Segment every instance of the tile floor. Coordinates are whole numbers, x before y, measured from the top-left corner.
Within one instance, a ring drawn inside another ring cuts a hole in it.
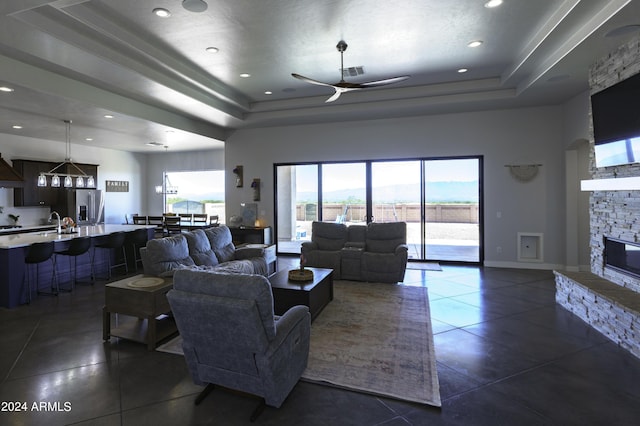
[[[640,361],[615,345],[554,303],[554,280],[550,271],[452,266],[444,265],[442,271],[407,270],[405,285],[428,286],[442,398],[441,409],[300,382],[280,409],[266,408],[255,425],[634,425],[640,423]],[[116,339],[103,343],[101,310],[104,300],[104,281],[92,286],[81,286],[72,293],[53,298],[40,295],[31,305],[10,310],[0,308],[0,425],[58,425],[69,424],[96,425],[245,425],[256,401],[241,395],[215,389],[198,408],[192,402],[201,388],[192,384],[181,356],[147,351],[145,345]],[[14,401],[27,403],[28,412],[8,412]],[[280,269],[295,265],[297,259],[278,259]],[[40,411],[34,411],[32,403],[50,403]]]

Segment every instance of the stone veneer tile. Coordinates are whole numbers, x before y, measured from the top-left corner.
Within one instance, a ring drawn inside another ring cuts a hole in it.
[[[640,359],[640,335],[635,331],[640,329],[640,293],[620,286],[588,272],[556,272],[556,302],[582,319],[611,340],[630,352]]]
[[[634,242],[640,242],[640,191],[592,191],[590,197],[590,220],[591,272],[607,279],[621,286],[640,292],[640,280],[636,278],[604,268],[604,237],[611,237]],[[631,40],[595,63],[591,68],[589,77],[591,93],[596,93],[640,72],[640,36],[636,36]],[[613,167],[595,168],[594,142],[592,120],[590,120],[590,167],[593,179],[640,176],[640,164],[622,165]]]

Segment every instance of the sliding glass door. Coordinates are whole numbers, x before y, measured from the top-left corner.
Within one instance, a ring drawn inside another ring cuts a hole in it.
[[[424,254],[423,259],[428,260],[472,262],[480,262],[480,162],[478,158],[467,158],[463,159],[441,159],[424,161]]]
[[[380,161],[371,163],[371,185],[372,221],[379,222],[390,222],[403,221],[407,223],[407,242],[409,246],[409,259],[422,259],[422,254],[423,234],[422,230],[421,187],[422,165],[420,160],[413,161]]]
[[[389,222],[402,221],[407,223],[407,239],[410,260],[482,262],[481,225],[481,185],[482,157],[464,158],[424,159],[385,161],[381,160],[355,162],[275,165],[276,193],[276,232],[278,253],[300,254],[300,244],[311,239],[311,223],[315,220],[351,224],[365,224],[371,222]]]
[[[362,162],[355,163],[336,163],[322,164],[321,168],[322,198],[322,220],[348,224],[366,222],[366,194],[367,180],[366,163]]]

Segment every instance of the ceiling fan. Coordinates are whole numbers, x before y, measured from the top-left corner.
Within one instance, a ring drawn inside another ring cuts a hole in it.
[[[348,46],[345,41],[341,40],[336,46],[341,56],[341,66],[340,70],[341,74],[341,81],[332,84],[318,81],[292,72],[292,76],[303,81],[313,84],[323,86],[332,87],[336,92],[324,102],[328,103],[338,99],[342,93],[368,88],[383,86],[403,81],[410,77],[409,75],[362,83],[349,83],[344,80],[344,65],[343,56]]]

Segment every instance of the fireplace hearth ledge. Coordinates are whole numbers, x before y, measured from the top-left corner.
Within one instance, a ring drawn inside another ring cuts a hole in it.
[[[581,191],[607,191],[630,190],[640,190],[640,177],[625,177],[621,178],[581,180]]]
[[[556,302],[569,311],[576,315],[588,324],[608,338],[640,359],[640,334],[636,331],[640,329],[640,293],[614,283],[590,272],[582,272],[554,271],[556,284]]]

